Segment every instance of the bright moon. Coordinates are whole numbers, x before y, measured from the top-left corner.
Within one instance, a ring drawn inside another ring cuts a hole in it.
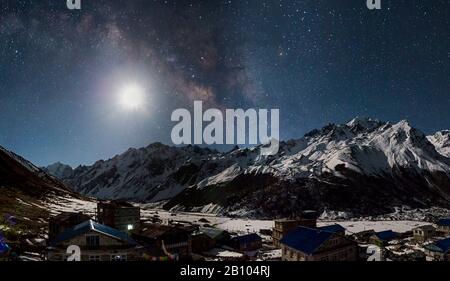
[[[119,94],[119,104],[124,110],[131,111],[135,111],[143,108],[145,101],[145,91],[140,85],[136,84],[129,84],[122,88],[122,89]]]

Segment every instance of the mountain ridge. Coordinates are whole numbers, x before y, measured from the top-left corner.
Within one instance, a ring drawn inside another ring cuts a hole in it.
[[[259,216],[276,216],[310,207],[322,210],[326,208],[364,213],[374,207],[374,212],[382,212],[390,210],[396,205],[430,206],[434,204],[447,207],[450,197],[450,159],[440,152],[447,142],[429,137],[405,120],[396,123],[384,122],[374,119],[357,117],[344,124],[330,124],[305,134],[302,138],[280,142],[280,152],[274,156],[261,156],[259,152],[261,146],[235,149],[225,153],[195,146],[173,147],[157,143],[138,149],[131,149],[108,160],[101,160],[90,166],[81,166],[75,169],[72,176],[63,180],[77,192],[102,199],[122,199],[141,202],[167,202],[165,208],[185,210],[238,213],[252,205],[249,199],[262,203],[258,198],[273,197],[281,191],[292,196],[293,203],[289,210],[279,211],[285,207],[272,206],[273,211],[263,210],[265,206],[254,206],[252,210]],[[368,205],[353,208],[344,202],[343,194],[353,198],[353,202]],[[376,202],[386,200],[386,208]],[[367,198],[361,191],[371,195],[374,199]],[[280,199],[279,206],[286,203]],[[377,199],[376,190],[381,191]],[[408,198],[411,193],[418,196]]]

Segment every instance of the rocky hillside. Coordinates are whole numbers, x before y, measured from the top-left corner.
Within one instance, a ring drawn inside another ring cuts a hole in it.
[[[0,147],[0,234],[6,237],[10,242],[23,237],[33,237],[44,234],[47,230],[47,224],[48,219],[51,215],[56,213],[59,206],[64,204],[63,200],[80,200],[82,203],[85,198],[78,195],[68,188],[59,180],[49,175],[26,160],[10,151]]]

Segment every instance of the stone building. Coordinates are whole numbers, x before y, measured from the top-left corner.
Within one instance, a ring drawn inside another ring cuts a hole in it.
[[[131,204],[126,202],[116,201],[105,201],[97,203],[97,221],[101,224],[103,224],[122,231],[130,231],[139,228],[140,224],[140,208],[136,207]]]
[[[420,226],[413,229],[413,234],[414,240],[420,242],[424,242],[432,238],[436,235],[436,230],[434,226],[430,225],[423,225],[425,226]]]

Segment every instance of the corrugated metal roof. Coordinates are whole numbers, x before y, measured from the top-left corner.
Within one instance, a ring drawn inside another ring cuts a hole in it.
[[[137,243],[126,233],[110,227],[97,223],[91,220],[88,220],[70,229],[65,231],[56,237],[55,241],[51,244],[56,245],[63,241],[65,241],[86,233],[90,231],[94,231],[131,244],[136,245]]]
[[[440,240],[434,243],[434,244],[438,247],[445,253],[449,251],[450,249],[450,238],[445,238],[447,239]]]
[[[345,232],[345,228],[338,224],[332,224],[334,225],[322,226],[324,227],[319,227],[320,230],[326,231],[334,233]]]
[[[386,241],[392,240],[396,238],[397,238],[397,233],[396,233],[391,230],[385,230],[387,231],[376,232],[375,235],[377,237],[381,240]]]
[[[425,246],[425,248],[432,251],[436,251],[444,253],[448,252],[450,249],[450,238],[445,238],[447,239],[440,240],[433,243]]]
[[[334,235],[334,233],[328,231],[324,231],[319,229],[314,229],[301,226],[293,230],[288,233],[282,238],[281,243],[289,247],[297,250],[307,254],[313,254],[320,246]]]

